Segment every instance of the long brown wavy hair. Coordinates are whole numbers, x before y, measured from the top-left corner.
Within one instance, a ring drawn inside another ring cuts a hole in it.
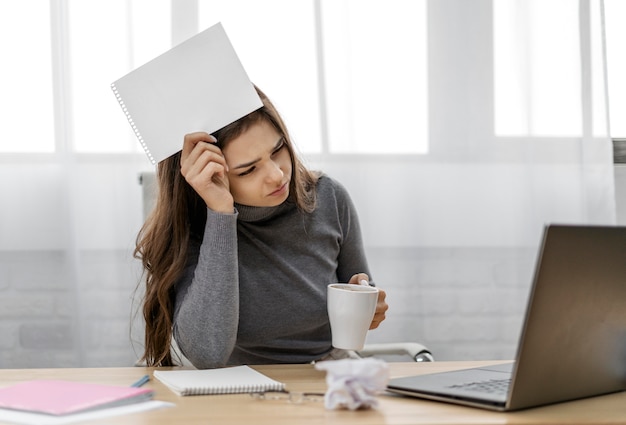
[[[202,238],[206,221],[207,207],[203,200],[186,181],[181,173],[180,152],[160,162],[157,167],[157,181],[158,193],[156,204],[137,236],[134,257],[141,260],[144,268],[142,280],[145,276],[145,292],[142,309],[145,326],[143,361],[149,366],[171,366],[175,364],[172,357],[171,344],[175,295],[175,285],[187,262],[189,243],[194,238]],[[290,198],[302,212],[310,212],[315,208],[316,200],[315,186],[320,174],[307,169],[297,155],[286,127],[275,107],[264,93],[255,86],[257,92],[263,103],[262,107],[212,134],[218,141],[218,146],[223,147],[258,122],[265,120],[274,126],[278,133],[284,137],[291,158],[292,168],[292,178],[290,182]]]

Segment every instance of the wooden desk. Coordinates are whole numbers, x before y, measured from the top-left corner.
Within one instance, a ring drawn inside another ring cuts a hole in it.
[[[140,424],[238,424],[261,425],[352,424],[490,424],[626,424],[626,392],[509,413],[500,413],[391,395],[381,395],[379,408],[365,411],[325,410],[323,403],[291,404],[282,401],[256,400],[246,394],[178,397],[158,381],[153,379],[146,386],[155,389],[155,399],[173,402],[175,407],[116,417],[91,423]],[[131,367],[127,368],[39,369],[10,369],[0,370],[0,387],[31,379],[64,379],[124,385],[129,385],[145,374],[151,374],[152,368]],[[253,367],[263,373],[287,384],[287,389],[294,391],[325,392],[325,373],[314,369],[312,365],[272,365]],[[493,362],[436,362],[432,363],[390,363],[392,377],[396,377],[477,366]]]

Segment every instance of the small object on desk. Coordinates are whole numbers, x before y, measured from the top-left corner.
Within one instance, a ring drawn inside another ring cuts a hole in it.
[[[330,410],[335,409],[347,409],[352,410],[372,408],[378,406],[377,394],[385,390],[389,379],[389,366],[384,360],[372,358],[364,359],[347,359],[319,362],[315,364],[315,369],[327,371],[326,380],[328,386],[325,396],[325,407]]]
[[[132,384],[131,387],[133,387],[137,388],[141,387],[148,382],[149,382],[150,378],[149,375],[144,375],[144,376]]]
[[[137,403],[152,399],[153,391],[149,389],[143,389],[124,386],[118,386],[59,380],[31,380],[0,389],[0,408],[36,413],[43,413],[51,415],[64,415]]]
[[[284,391],[285,385],[245,365],[215,369],[195,370],[180,370],[154,371],[153,375],[174,392],[180,396],[195,395],[223,394],[246,393],[269,391]]]

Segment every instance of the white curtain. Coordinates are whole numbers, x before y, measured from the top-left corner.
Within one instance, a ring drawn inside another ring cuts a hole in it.
[[[51,7],[53,39],[70,40],[79,32],[71,23],[82,22],[83,29],[112,27],[124,33],[74,47],[73,54],[89,59],[84,68],[63,69],[65,51],[52,51],[55,130],[39,129],[36,115],[9,144],[2,123],[4,153],[0,153],[0,367],[132,365],[141,351],[141,325],[133,315],[132,301],[141,270],[131,254],[144,215],[139,173],[154,170],[139,149],[107,85],[160,51],[172,40],[177,41],[208,25],[209,20],[222,20],[252,79],[261,85],[283,111],[308,164],[337,178],[349,189],[358,208],[375,281],[387,291],[390,308],[387,321],[368,336],[370,342],[419,341],[429,346],[439,360],[512,358],[514,353],[540,238],[545,223],[615,223],[615,203],[611,147],[608,131],[600,1],[541,0],[331,1],[268,1],[247,23],[237,25],[237,15],[220,8],[232,3],[235,10],[246,2],[172,1],[172,30],[165,19],[143,27],[128,16],[165,16],[170,9],[169,1],[115,1],[98,3],[62,0],[43,3]],[[51,152],[25,153],[5,146],[20,146],[41,138],[53,140]],[[152,50],[141,47],[146,33],[164,40]],[[24,74],[11,82],[27,90],[29,76]],[[291,21],[279,12],[299,2],[307,7],[290,10]],[[563,26],[558,33],[541,29],[556,22]],[[28,114],[27,105],[11,112],[15,117]],[[306,41],[290,47],[285,44],[293,38]],[[101,19],[102,10],[109,10],[111,16]],[[101,80],[79,78],[98,74]],[[27,104],[36,105],[35,93]]]

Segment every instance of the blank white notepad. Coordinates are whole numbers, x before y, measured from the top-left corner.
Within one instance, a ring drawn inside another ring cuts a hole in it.
[[[260,108],[262,104],[221,24],[218,23],[178,45],[114,82],[111,87],[134,132],[152,163],[158,162],[181,150],[185,134],[198,131],[213,132]]]
[[[282,383],[272,379],[265,375],[245,365],[216,369],[194,370],[182,370],[154,371],[153,376],[177,394],[182,396],[193,395],[224,394],[241,393],[267,391],[283,391],[286,386]]]

